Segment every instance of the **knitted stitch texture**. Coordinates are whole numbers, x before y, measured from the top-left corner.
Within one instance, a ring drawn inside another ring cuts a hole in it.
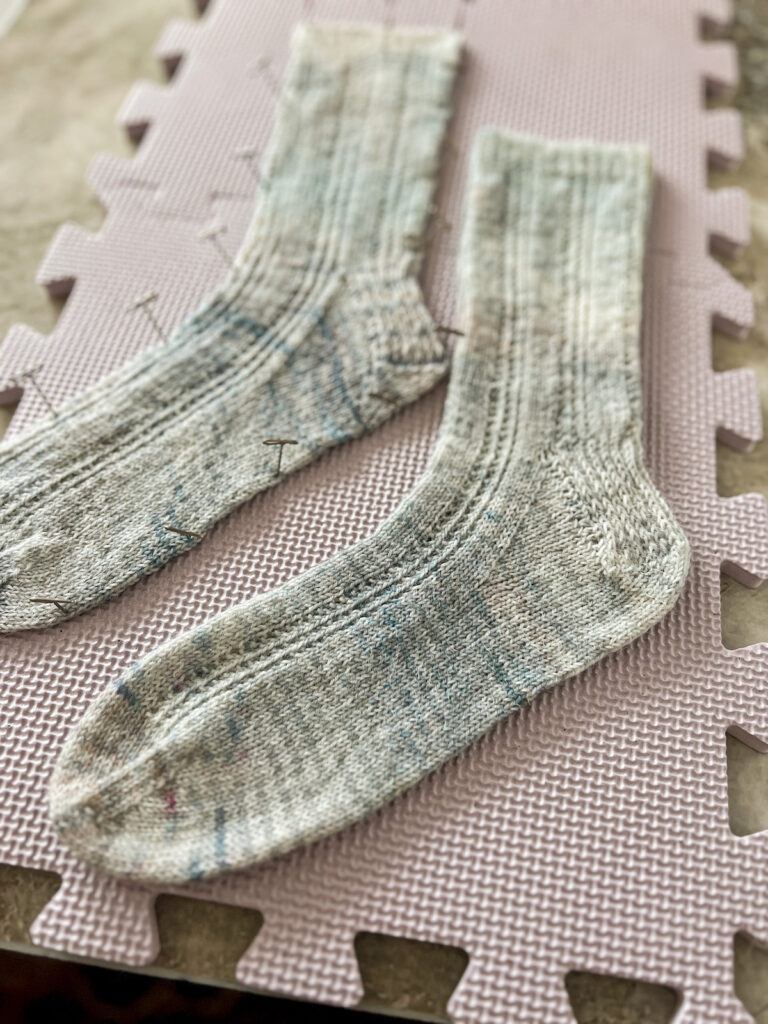
[[[417,278],[461,49],[459,36],[443,30],[303,25],[295,32],[292,56],[253,220],[234,264],[215,293],[162,344],[150,349],[17,439],[0,447],[0,632],[50,625],[109,599],[187,549],[233,508],[277,481],[278,451],[263,441],[282,437],[298,442],[282,450],[281,475],[305,465],[327,449],[370,430],[431,388],[447,370],[444,346],[425,307]],[[48,594],[66,601],[64,605],[34,603]]]
[[[73,851],[111,873],[150,881],[179,882],[245,866],[327,835],[382,806],[559,680],[572,676],[643,633],[672,607],[688,575],[688,541],[644,470],[641,446],[641,391],[638,350],[643,252],[652,176],[648,154],[636,147],[544,142],[485,130],[475,149],[461,264],[462,318],[467,334],[458,344],[439,441],[421,483],[373,535],[267,595],[234,608],[152,652],[100,695],[66,741],[49,786],[52,823]]]

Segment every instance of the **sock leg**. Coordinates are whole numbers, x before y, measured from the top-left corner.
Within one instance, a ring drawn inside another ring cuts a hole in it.
[[[185,550],[233,508],[275,482],[278,452],[264,440],[291,439],[280,457],[280,475],[305,465],[326,449],[368,431],[432,387],[447,369],[444,348],[425,307],[415,275],[438,169],[459,52],[458,36],[441,31],[299,26],[264,177],[264,186],[245,242],[223,286],[163,345],[157,346],[61,409],[55,421],[42,423],[0,450],[0,632],[52,624],[109,599]],[[48,595],[66,602],[61,605],[35,603]]]
[[[111,872],[150,880],[177,881],[250,864],[329,834],[383,805],[546,689],[638,637],[671,608],[688,574],[688,542],[643,467],[638,346],[643,248],[652,181],[648,157],[637,148],[540,142],[486,131],[476,147],[462,257],[463,316],[468,335],[458,345],[436,456],[420,485],[374,535],[280,589],[242,605],[158,649],[100,696],[68,740],[51,782],[51,814],[60,835],[75,851]]]

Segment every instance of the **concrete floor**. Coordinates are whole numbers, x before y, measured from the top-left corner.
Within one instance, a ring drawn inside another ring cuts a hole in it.
[[[45,333],[53,327],[58,311],[34,282],[35,271],[58,225],[68,219],[94,231],[102,219],[102,210],[84,182],[91,157],[103,149],[128,157],[130,147],[114,124],[114,115],[131,84],[139,77],[159,78],[151,53],[154,42],[168,18],[189,13],[183,0],[34,0],[2,44],[0,95],[14,99],[0,105],[0,138],[10,140],[0,164],[0,339],[14,322],[22,321]],[[745,255],[728,266],[751,289],[756,299],[757,325],[747,340],[739,342],[715,335],[712,360],[716,371],[751,365],[759,374],[764,413],[768,402],[768,0],[737,0],[733,34],[741,57],[742,85],[735,100],[745,119],[748,158],[737,174],[712,175],[711,186],[742,184],[752,195],[752,242]],[[467,962],[463,951],[363,933],[355,944],[365,989],[365,1006],[445,1018],[447,1001]],[[226,982],[233,980],[235,963],[261,926],[259,913],[163,895],[155,906],[162,948],[156,965],[192,976]],[[668,988],[574,973],[565,980],[579,1024],[662,1024],[674,1018],[678,996]],[[728,738],[730,812],[733,831],[741,835],[768,828],[768,759],[732,737]],[[0,865],[0,943],[25,944],[30,923],[59,886],[57,875]],[[753,591],[723,579],[723,642],[730,648],[768,639],[768,586]],[[759,1024],[768,1024],[768,952],[741,934],[734,942],[736,992]],[[723,496],[757,490],[768,497],[768,439],[745,455],[718,444],[718,489]],[[0,407],[0,436],[13,410]]]

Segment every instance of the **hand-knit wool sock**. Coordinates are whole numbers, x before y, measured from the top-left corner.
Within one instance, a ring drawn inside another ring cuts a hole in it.
[[[173,883],[245,866],[327,835],[381,807],[557,681],[573,675],[641,635],[672,607],[687,575],[688,541],[644,470],[641,445],[641,391],[638,350],[644,237],[653,177],[647,153],[636,147],[544,142],[485,131],[475,149],[461,267],[465,337],[457,345],[444,418],[435,452],[420,485],[374,535],[267,595],[241,605],[157,649],[99,696],[67,741],[50,782],[51,816],[59,835],[75,852],[113,874]]]
[[[0,632],[50,625],[109,599],[187,549],[231,509],[277,481],[278,450],[264,441],[295,440],[282,451],[281,475],[305,465],[326,449],[370,430],[431,388],[447,369],[444,346],[425,307],[416,281],[460,55],[460,37],[446,31],[300,25],[258,201],[246,241],[221,287],[166,343],[152,348],[13,442],[0,447]],[[50,596],[64,603],[35,603]]]

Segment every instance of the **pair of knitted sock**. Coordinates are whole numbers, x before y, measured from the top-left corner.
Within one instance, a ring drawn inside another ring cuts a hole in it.
[[[540,142],[487,129],[474,148],[460,263],[461,327],[438,445],[419,485],[375,534],[277,590],[233,608],[157,649],[104,691],[71,733],[55,768],[50,790],[52,823],[72,850],[112,873],[151,881],[178,882],[252,864],[333,832],[383,805],[558,680],[571,676],[643,633],[673,605],[687,573],[688,543],[642,466],[638,341],[644,237],[653,181],[647,153],[636,147]],[[300,441],[284,453],[287,470],[302,464],[330,445],[362,433],[431,386],[445,370],[445,355],[415,280],[459,54],[457,36],[437,31],[300,28],[258,208],[246,244],[223,288],[174,337],[63,409],[58,424],[39,426],[0,453],[4,529],[0,568],[0,620],[6,629],[46,624],[64,614],[50,606],[29,608],[31,596],[65,578],[77,612],[113,595],[192,543],[164,525],[203,531],[238,503],[275,480],[262,443],[270,433]],[[88,503],[87,532],[77,513]],[[110,529],[93,530],[94,514]]]

